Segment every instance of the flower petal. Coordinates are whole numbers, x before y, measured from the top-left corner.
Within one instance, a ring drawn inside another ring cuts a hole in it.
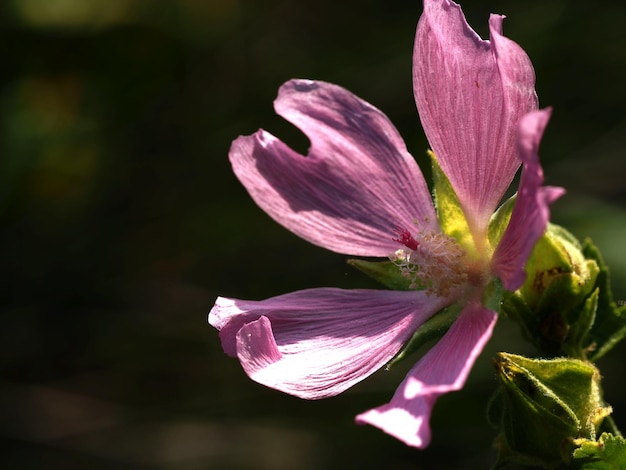
[[[306,399],[316,399],[336,395],[368,376],[388,362],[424,321],[450,303],[447,299],[427,295],[419,291],[349,290],[323,288],[299,291],[261,301],[247,301],[219,297],[209,315],[209,322],[219,330],[224,351],[230,355],[237,355],[246,373],[254,380],[269,387]]]
[[[418,24],[415,44],[413,74],[415,99],[425,133],[434,153],[456,192],[475,237],[484,237],[490,217],[513,178],[519,165],[515,139],[518,119],[524,114],[537,108],[537,99],[534,87],[534,72],[529,58],[517,44],[501,35],[502,16],[492,15],[489,20],[491,41],[483,41],[468,25],[459,5],[449,0],[425,0],[423,13]]]
[[[542,168],[540,164],[538,152],[540,141],[551,114],[550,108],[529,113],[522,118],[519,124],[519,148],[523,163],[523,169],[517,199],[508,225],[497,247],[492,260],[492,269],[501,279],[505,288],[510,291],[515,291],[524,283],[526,276],[524,268],[532,250],[537,241],[545,232],[550,216],[549,206],[565,192],[564,188],[552,187],[541,187],[544,181]]]
[[[479,303],[472,303],[467,306],[447,333],[411,370],[396,391],[390,403],[365,412],[356,417],[357,423],[373,425],[411,446],[422,448],[428,446],[431,436],[429,421],[432,409],[437,398],[442,394],[462,388],[476,359],[491,336],[497,317],[495,313],[482,307]]]
[[[437,223],[429,191],[419,168],[395,128],[383,113],[341,87],[327,83],[305,80],[291,80],[283,85],[275,102],[276,112],[300,128],[311,141],[310,153],[304,158],[272,135],[262,130],[253,135],[239,138],[233,142],[229,155],[235,173],[257,204],[275,220],[299,236],[315,244],[336,252],[360,256],[386,256],[398,249],[398,244],[392,240],[395,226],[409,227],[417,220],[429,220],[431,230]]]

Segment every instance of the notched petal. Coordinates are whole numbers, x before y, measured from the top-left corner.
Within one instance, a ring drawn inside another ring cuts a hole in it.
[[[393,228],[397,226],[411,226],[415,220],[428,221],[431,229],[437,225],[429,191],[422,174],[396,129],[382,112],[341,87],[327,83],[307,80],[291,80],[281,87],[275,106],[276,112],[301,129],[311,141],[311,147],[306,158],[291,149],[276,137],[262,130],[251,136],[241,137],[234,142],[229,155],[235,173],[257,204],[275,220],[299,236],[315,244],[340,253],[361,256],[387,256],[398,248],[393,239]]]

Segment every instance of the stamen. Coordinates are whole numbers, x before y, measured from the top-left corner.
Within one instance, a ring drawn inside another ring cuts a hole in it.
[[[394,230],[395,233],[399,235],[399,238],[392,238],[392,240],[402,244],[408,248],[412,250],[417,250],[418,246],[418,243],[408,230],[400,228],[401,227],[396,227]]]
[[[414,289],[425,289],[429,295],[446,296],[453,290],[467,282],[469,268],[465,259],[465,250],[457,243],[455,239],[439,231],[431,231],[419,232],[415,237],[406,229],[395,228],[395,232],[400,237],[392,239],[406,246],[389,257],[400,268],[401,274],[411,282],[410,287]]]

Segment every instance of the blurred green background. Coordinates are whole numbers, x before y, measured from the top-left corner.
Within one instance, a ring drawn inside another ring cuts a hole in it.
[[[517,327],[504,319],[462,392],[440,398],[433,417],[433,445],[423,452],[409,448],[373,428],[353,425],[354,414],[387,401],[410,365],[378,374],[337,398],[309,403],[267,389],[247,379],[236,360],[223,356],[216,333],[205,318],[217,295],[259,299],[301,288],[320,286],[365,287],[374,285],[345,264],[345,257],[317,249],[282,229],[253,204],[230,170],[227,154],[232,139],[264,127],[305,153],[308,141],[273,113],[272,102],[281,83],[292,77],[320,79],[340,84],[383,110],[399,128],[413,154],[423,163],[427,146],[414,107],[411,86],[412,41],[422,4],[417,0],[360,0],[301,2],[278,0],[4,0],[0,6],[0,206],[2,265],[0,324],[0,467],[12,469],[322,469],[487,468],[494,457],[491,447],[493,433],[483,416],[495,379],[489,357],[499,350],[533,353],[520,339]],[[525,48],[535,64],[541,105],[555,107],[541,150],[548,183],[567,187],[569,194],[554,206],[554,219],[582,237],[591,235],[611,265],[616,297],[626,300],[626,176],[626,6],[622,0],[571,3],[564,0],[468,0],[462,3],[470,23],[486,37],[488,12],[506,13],[505,33]],[[626,427],[626,400],[622,383],[624,344],[599,363],[618,426]]]

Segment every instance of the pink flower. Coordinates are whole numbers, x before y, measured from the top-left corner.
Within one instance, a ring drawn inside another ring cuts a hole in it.
[[[456,193],[469,230],[467,239],[458,240],[443,231],[422,173],[393,125],[382,112],[337,85],[309,80],[291,80],[283,85],[275,102],[276,112],[301,129],[311,141],[310,153],[304,157],[264,130],[234,140],[229,155],[235,173],[257,204],[276,221],[308,241],[335,252],[359,256],[392,257],[417,289],[408,291],[309,289],[255,302],[219,297],[209,315],[209,323],[219,330],[224,352],[239,359],[246,373],[256,382],[308,400],[334,396],[375,372],[394,357],[421,324],[444,307],[458,303],[464,307],[449,331],[410,371],[389,403],[356,416],[356,422],[372,424],[412,446],[425,448],[430,440],[429,416],[438,396],[462,387],[473,364],[491,335],[498,315],[481,304],[486,285],[497,277],[510,292],[519,288],[525,279],[524,266],[533,246],[545,230],[549,217],[549,205],[564,192],[559,188],[542,187],[543,175],[536,151],[551,111],[538,111],[532,64],[522,49],[501,34],[502,16],[490,16],[490,41],[481,40],[467,24],[459,6],[449,0],[424,0],[424,12],[417,27],[413,73],[416,104],[425,132],[440,165]],[[489,241],[488,222],[521,164],[523,168],[517,200],[508,225],[499,240]]]

